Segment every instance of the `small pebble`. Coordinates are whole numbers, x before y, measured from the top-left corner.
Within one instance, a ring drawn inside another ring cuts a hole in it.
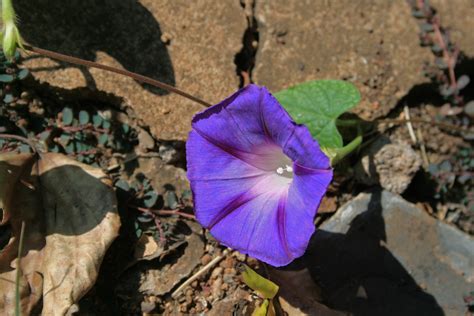
[[[20,94],[20,98],[24,100],[29,100],[31,96],[29,92],[28,91],[24,91]]]
[[[212,258],[209,254],[205,254],[201,259],[201,264],[204,265],[208,264],[212,259]]]
[[[216,279],[222,274],[223,270],[223,268],[221,267],[216,267],[211,274],[211,279]]]
[[[174,37],[170,34],[166,32],[165,32],[161,35],[160,40],[165,44],[169,44],[173,38]]]

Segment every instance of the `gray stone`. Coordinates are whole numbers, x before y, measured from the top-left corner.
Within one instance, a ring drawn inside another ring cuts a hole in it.
[[[385,189],[394,193],[402,194],[411,182],[413,177],[420,167],[422,163],[421,159],[417,153],[408,144],[396,143],[392,143],[390,139],[385,137],[380,137],[362,152],[361,158],[355,167],[355,173],[356,179],[362,183],[369,185],[379,184]]]
[[[178,87],[210,103],[217,103],[235,91],[239,86],[239,80],[235,70],[234,57],[242,48],[242,37],[247,26],[246,16],[238,1],[178,0],[109,0],[98,3],[94,0],[55,0],[41,1],[15,0],[14,4],[21,19],[20,31],[27,42],[37,46],[142,74]],[[196,112],[202,110],[202,106],[180,96],[137,82],[130,78],[95,69],[87,69],[59,62],[39,56],[28,55],[23,65],[30,69],[34,77],[55,87],[77,91],[79,96],[86,94],[91,89],[115,95],[120,100],[134,109],[137,116],[143,120],[156,139],[185,140],[189,131],[191,119]]]
[[[447,224],[436,220],[415,206],[398,196],[386,191],[369,193],[363,193],[339,209],[333,217],[322,225],[315,235],[305,259],[312,272],[313,277],[317,279],[322,287],[323,295],[330,307],[356,314],[367,315],[464,315],[467,309],[462,297],[474,289],[474,238]]]
[[[418,30],[415,19],[411,16],[408,4],[404,1],[375,1],[371,0],[355,1],[348,0],[340,1],[316,0],[312,1],[292,0],[261,0],[256,2],[256,17],[259,24],[260,40],[253,77],[256,83],[268,86],[274,92],[295,84],[314,79],[345,79],[351,81],[359,88],[363,97],[355,112],[367,120],[386,115],[413,86],[429,81],[420,71],[424,61],[433,59],[429,49],[419,47]]]

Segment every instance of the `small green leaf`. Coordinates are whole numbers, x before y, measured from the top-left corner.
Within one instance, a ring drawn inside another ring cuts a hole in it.
[[[154,206],[156,203],[158,198],[158,194],[154,191],[148,191],[144,196],[144,205],[149,208]]]
[[[306,125],[315,139],[317,139],[321,147],[334,148],[339,148],[343,146],[343,140],[336,127],[336,119],[343,113],[356,106],[360,101],[360,93],[354,85],[348,82],[339,80],[320,80],[306,82],[278,92],[274,94],[277,99],[289,113],[297,123]]]
[[[70,143],[64,148],[67,154],[71,154],[75,152],[75,144],[72,142]]]
[[[25,144],[21,144],[19,147],[20,152],[23,153],[30,153],[31,151],[31,149],[29,145]]]
[[[102,127],[105,129],[110,129],[111,125],[110,121],[108,121],[104,120],[102,124]]]
[[[69,142],[71,138],[71,134],[67,133],[62,133],[60,136],[60,141],[62,145],[67,145]]]
[[[101,126],[103,121],[102,117],[98,114],[94,114],[96,115],[93,115],[92,120],[94,127],[95,127],[97,128]]]
[[[25,79],[28,75],[29,74],[29,70],[27,69],[21,69],[17,74],[17,78],[21,80]]]
[[[123,125],[122,123],[122,130],[124,134],[128,134],[130,130],[130,126],[129,125],[124,123]]]
[[[79,124],[84,125],[88,123],[89,123],[90,117],[89,113],[87,111],[81,110],[79,113]]]
[[[263,298],[271,299],[276,295],[279,289],[278,285],[256,273],[253,269],[244,264],[243,265],[244,272],[242,272],[243,280],[248,286],[259,294]]]
[[[166,206],[171,209],[176,209],[178,206],[178,198],[175,192],[173,191],[167,191],[165,194],[165,196]]]
[[[73,121],[73,112],[71,108],[67,107],[65,107],[62,112],[62,120],[64,125],[67,126],[71,125]]]
[[[98,143],[101,145],[106,145],[106,142],[107,144],[109,138],[108,134],[101,134],[98,138]]]
[[[123,179],[119,179],[115,184],[115,188],[116,187],[128,192],[130,190],[130,186],[128,182],[127,181]]]
[[[14,101],[14,98],[12,94],[6,94],[4,97],[3,102],[4,100],[4,103],[8,104]]]
[[[51,135],[51,131],[47,130],[42,132],[39,134],[39,139],[42,141],[46,141],[49,137]]]
[[[15,78],[14,77],[13,75],[5,74],[0,74],[0,82],[7,83],[13,82]]]
[[[267,316],[267,313],[269,305],[269,300],[267,299],[265,299],[260,306],[256,308],[252,314],[252,316]]]

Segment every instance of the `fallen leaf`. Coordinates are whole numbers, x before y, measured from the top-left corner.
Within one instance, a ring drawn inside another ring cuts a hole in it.
[[[47,153],[42,155],[40,159],[24,158],[24,163],[19,163],[20,158],[0,155],[0,175],[2,176],[0,190],[3,207],[8,220],[3,220],[2,224],[8,222],[12,229],[12,237],[9,243],[0,254],[0,315],[13,315],[15,308],[15,275],[17,266],[21,266],[20,290],[21,314],[63,315],[77,307],[76,303],[94,285],[104,254],[118,234],[120,220],[117,211],[116,198],[110,181],[101,170],[78,162],[60,154]],[[26,223],[23,250],[19,265],[17,258],[19,232],[22,222]],[[21,169],[15,169],[14,175],[4,179],[3,170],[21,165]],[[6,191],[4,183],[8,183],[12,188]]]
[[[261,276],[248,266],[243,263],[241,269],[243,270],[242,275],[243,280],[245,284],[258,293],[260,297],[267,299],[272,299],[277,293],[279,288],[276,284],[269,280]]]
[[[306,268],[295,270],[286,270],[268,267],[269,275],[272,280],[280,286],[278,299],[281,307],[289,316],[304,315],[333,316],[341,316],[346,314],[338,311],[332,310],[320,302],[322,300],[320,288],[313,281],[308,269]]]
[[[0,218],[0,225],[4,224],[8,219],[9,215],[4,208],[3,203],[7,204],[7,200],[11,197],[14,188],[14,184],[17,182],[20,175],[27,164],[33,160],[33,156],[30,154],[15,154],[8,153],[0,155],[0,208],[3,209],[2,215]]]

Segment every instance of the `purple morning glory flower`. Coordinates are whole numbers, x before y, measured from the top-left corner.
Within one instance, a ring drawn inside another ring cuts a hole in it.
[[[305,126],[296,124],[288,114],[266,88],[250,84],[220,103],[209,108],[193,117],[192,127],[187,144],[188,176],[194,196],[195,210],[197,219],[222,244],[275,266],[285,265],[303,254],[315,229],[313,221],[318,207],[332,178],[332,171],[328,157],[324,154]]]

